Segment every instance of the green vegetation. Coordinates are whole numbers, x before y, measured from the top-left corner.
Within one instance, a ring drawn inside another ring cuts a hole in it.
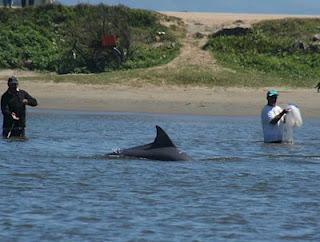
[[[266,21],[255,24],[251,32],[240,36],[222,36],[209,39],[204,48],[211,51],[221,65],[206,66],[185,64],[186,62],[154,68],[147,68],[167,63],[177,56],[180,50],[179,40],[185,36],[184,27],[180,20],[154,12],[136,9],[130,9],[124,6],[88,5],[79,5],[72,7],[56,5],[49,5],[35,8],[15,9],[0,9],[0,68],[13,68],[45,71],[27,79],[96,84],[123,83],[133,85],[142,85],[147,82],[157,85],[166,84],[180,85],[233,86],[263,87],[272,86],[311,87],[320,81],[320,42],[312,39],[315,34],[320,34],[320,19],[289,19]],[[111,48],[103,47],[100,40],[103,34],[117,36],[117,53]],[[57,75],[51,72],[56,72],[62,75]]]
[[[174,28],[169,28],[160,24],[161,16],[154,12],[136,9],[130,9],[124,6],[111,6],[101,5],[97,6],[85,5],[70,6],[48,5],[34,8],[12,9],[0,9],[0,68],[15,68],[56,72],[60,73],[84,73],[101,72],[122,69],[130,69],[148,67],[166,63],[178,55],[180,46]],[[103,35],[117,35],[117,50],[102,45],[101,39]],[[158,32],[166,32],[160,36]]]
[[[63,82],[70,82],[82,84],[95,84],[106,85],[114,83],[135,86],[142,86],[147,83],[157,85],[165,84],[174,85],[187,85],[206,86],[211,87],[216,86],[231,87],[231,86],[248,87],[279,86],[279,80],[286,85],[288,80],[283,79],[279,79],[279,77],[271,74],[263,74],[260,72],[252,70],[247,70],[237,71],[223,68],[218,70],[206,67],[202,67],[189,65],[177,68],[167,67],[159,68],[155,70],[154,68],[134,69],[82,75],[83,74],[68,74],[66,75],[44,74],[32,77],[19,78],[26,80],[34,80],[38,81],[42,80],[53,81],[58,83]],[[291,82],[290,82],[292,86],[299,86],[299,83]]]
[[[241,82],[241,77],[248,76],[249,80],[245,85],[254,86],[265,86],[276,85],[281,86],[285,85],[290,86],[298,86],[302,87],[311,86],[315,83],[320,80],[320,42],[312,40],[313,36],[320,33],[320,19],[292,19],[279,20],[265,21],[253,25],[253,29],[249,34],[238,36],[223,36],[211,38],[204,48],[211,50],[218,61],[223,65],[234,70],[238,74],[234,76]],[[247,73],[253,74],[252,79]]]

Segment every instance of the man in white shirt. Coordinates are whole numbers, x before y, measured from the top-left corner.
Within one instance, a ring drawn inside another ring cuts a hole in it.
[[[280,143],[282,142],[283,130],[284,116],[289,110],[283,109],[276,105],[278,95],[278,91],[274,90],[270,90],[266,93],[268,103],[263,108],[261,112],[261,118],[265,143]]]

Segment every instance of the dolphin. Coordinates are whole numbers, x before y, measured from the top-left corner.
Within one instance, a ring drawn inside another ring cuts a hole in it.
[[[128,157],[143,158],[152,160],[171,161],[185,161],[191,159],[183,152],[179,151],[177,147],[173,143],[169,137],[161,127],[156,126],[157,134],[155,140],[151,143],[134,147],[113,152],[105,155],[106,157],[111,158],[115,156],[118,157]]]

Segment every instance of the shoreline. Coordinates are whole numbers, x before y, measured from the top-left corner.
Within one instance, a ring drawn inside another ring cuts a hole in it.
[[[20,81],[20,88],[25,90],[31,95],[38,99],[39,105],[35,109],[46,110],[44,109],[54,110],[94,112],[119,112],[173,114],[200,115],[233,116],[260,116],[261,109],[266,103],[265,95],[267,88],[216,87],[211,88],[207,87],[181,86],[154,86],[149,84],[142,87],[134,87],[115,84],[107,85],[79,85],[72,83],[61,83],[30,81]],[[272,87],[279,90],[278,105],[284,108],[289,103],[293,103],[299,106],[304,117],[320,117],[320,111],[319,104],[320,93],[317,93],[315,89],[297,89],[278,87]],[[0,90],[3,93],[6,89],[6,85],[1,85]],[[28,107],[29,110],[33,108]]]

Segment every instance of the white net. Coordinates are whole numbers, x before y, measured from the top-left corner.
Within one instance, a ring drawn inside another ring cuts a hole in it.
[[[283,142],[288,143],[293,143],[293,128],[299,127],[302,126],[303,122],[301,114],[299,108],[292,104],[290,104],[285,108],[291,110],[286,114],[285,118],[285,122],[283,128]]]
[[[292,127],[298,127],[302,126],[303,123],[301,115],[299,108],[298,108],[294,105],[291,104],[287,106],[287,109],[291,109],[290,110],[286,115],[285,120],[286,118],[286,123]]]

